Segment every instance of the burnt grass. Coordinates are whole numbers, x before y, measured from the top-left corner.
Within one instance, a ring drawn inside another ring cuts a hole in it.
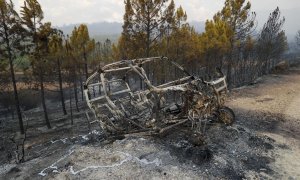
[[[208,127],[203,138],[204,142],[199,143],[195,143],[195,139],[193,138],[192,134],[182,129],[177,129],[161,139],[157,138],[157,142],[161,144],[169,151],[171,155],[177,157],[180,163],[184,163],[188,165],[188,167],[195,167],[202,172],[206,172],[209,176],[217,178],[234,179],[244,179],[247,171],[254,171],[259,175],[255,178],[265,178],[264,174],[274,177],[276,177],[276,173],[270,167],[270,163],[275,162],[275,157],[272,156],[272,150],[276,147],[284,149],[288,147],[276,144],[274,140],[266,136],[261,136],[256,133],[261,131],[268,132],[278,132],[283,121],[283,120],[279,114],[270,115],[269,119],[265,120],[266,114],[255,112],[248,112],[245,115],[243,112],[235,110],[236,114],[236,122],[231,126],[227,126],[223,124],[214,124]]]
[[[227,126],[223,124],[217,123],[207,126],[206,132],[203,136],[195,135],[191,132],[190,128],[184,127],[180,127],[163,137],[154,137],[154,142],[165,151],[168,151],[172,157],[176,158],[179,164],[183,164],[185,168],[197,172],[201,178],[202,173],[205,173],[208,177],[226,179],[241,179],[246,178],[247,172],[253,171],[258,174],[255,178],[265,178],[264,173],[273,177],[277,177],[275,172],[270,168],[270,164],[276,160],[272,155],[272,150],[276,147],[286,149],[285,145],[278,144],[272,139],[266,136],[260,136],[256,132],[275,132],[286,133],[282,129],[282,125],[284,120],[280,114],[270,114],[247,111],[240,109],[234,109],[236,116],[236,122],[231,126]],[[69,139],[68,143],[62,145],[62,143],[53,146],[51,142],[44,143],[40,146],[33,144],[27,151],[26,162],[38,158],[49,158],[53,155],[47,152],[55,152],[58,150],[66,149],[74,144],[80,144],[84,146],[96,145],[105,146],[106,141],[104,135],[99,136],[92,136],[87,140],[82,141],[82,138],[78,137],[74,139]],[[60,132],[58,128],[52,132],[56,135],[52,136],[47,132],[47,137],[51,136],[53,141],[61,139],[61,137],[67,137],[73,133],[74,129],[63,128]],[[84,128],[87,133],[88,129],[85,121],[80,120],[78,127],[82,131]],[[110,144],[116,140],[120,140],[125,137],[119,137],[110,140]],[[0,146],[0,152],[5,152],[2,146]],[[13,169],[8,174],[16,174]],[[34,138],[37,134],[33,133],[30,137]],[[127,137],[126,141],[131,139]]]
[[[260,179],[266,179],[265,174],[277,179],[281,178],[271,169],[270,164],[276,160],[272,152],[274,148],[285,149],[290,148],[286,145],[277,143],[272,139],[266,136],[259,135],[260,132],[267,132],[279,134],[290,137],[300,137],[299,130],[300,126],[294,126],[286,127],[285,120],[281,114],[273,114],[265,112],[250,111],[246,109],[233,108],[236,115],[236,122],[231,126],[227,126],[223,124],[214,124],[208,126],[204,135],[196,138],[189,128],[180,127],[163,137],[154,137],[154,142],[165,151],[170,152],[170,155],[178,161],[175,165],[183,165],[183,167],[196,172],[202,178],[203,173],[212,179],[242,179],[247,178],[247,173],[251,171],[255,172],[255,178]],[[37,141],[30,145],[26,151],[26,161],[42,158],[48,158],[52,160],[54,154],[62,156],[64,151],[74,144],[79,144],[83,146],[95,146],[104,147],[107,143],[107,138],[102,135],[98,136],[91,136],[88,140],[84,140],[77,134],[84,134],[89,133],[84,114],[84,110],[79,113],[74,127],[65,122],[58,122],[69,125],[69,127],[60,127],[50,132],[39,134],[36,130],[38,121],[34,121],[34,125],[29,124],[28,142],[35,140]],[[7,136],[3,136],[4,130],[9,131],[9,129],[0,129],[0,165],[8,162],[8,159],[14,159],[6,152],[11,151],[12,143]],[[24,109],[30,109],[39,106],[39,96],[38,92],[31,94],[24,91],[21,100],[25,104]],[[58,93],[49,93],[49,99],[55,99],[52,104],[59,100]],[[48,140],[59,140],[62,138],[69,138],[66,143],[53,143]],[[21,170],[17,167],[11,169],[8,175],[14,175]],[[109,143],[122,139],[125,137],[109,138]],[[138,158],[142,159],[150,154],[144,154]],[[41,166],[35,165],[36,171],[40,170]],[[262,102],[272,100],[267,98],[259,101]],[[57,114],[57,110],[54,111],[49,114]],[[61,121],[70,121],[67,117]],[[145,137],[145,139],[153,139],[150,137]],[[125,139],[130,142],[130,137]],[[71,166],[67,162],[66,167]],[[43,139],[42,143],[38,140]],[[43,115],[39,113],[38,116]]]

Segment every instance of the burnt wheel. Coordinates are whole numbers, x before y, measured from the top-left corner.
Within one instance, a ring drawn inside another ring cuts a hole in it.
[[[235,115],[232,109],[229,108],[224,106],[225,107],[220,108],[218,111],[218,117],[220,122],[222,122],[227,125],[232,125],[235,120]]]

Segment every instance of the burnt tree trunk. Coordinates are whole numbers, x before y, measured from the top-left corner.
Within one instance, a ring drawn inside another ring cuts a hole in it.
[[[72,101],[71,89],[71,85],[69,83],[69,95],[70,103],[69,101],[70,109],[71,123],[72,126],[74,124],[73,117]]]
[[[68,114],[67,113],[65,105],[64,92],[63,93],[62,79],[61,68],[61,64],[60,59],[57,59],[58,72],[59,82],[60,94],[62,107],[64,115]]]
[[[84,51],[83,55],[84,59],[84,64],[85,74],[85,78],[88,79],[88,67],[87,56],[85,50]]]
[[[8,29],[5,23],[3,23],[4,27],[5,40],[6,44],[6,48],[8,52],[10,68],[11,78],[12,76],[12,81],[14,92],[15,104],[17,112],[19,122],[20,130],[21,134],[24,134],[24,128],[22,116],[20,106],[18,93],[17,89],[15,76],[13,64],[13,57],[10,46],[10,41],[8,35],[9,37],[7,30],[8,32]]]
[[[84,101],[84,93],[83,84],[82,75],[80,75],[80,83],[81,97],[82,101]]]
[[[19,99],[16,83],[15,75],[13,65],[12,58],[10,57],[9,59],[11,75],[12,79],[13,86],[14,92],[15,104],[18,117],[20,129],[21,134],[24,134],[24,128],[22,116],[21,112]]]
[[[45,99],[44,84],[44,75],[41,68],[40,67],[39,74],[40,88],[40,92],[42,101],[42,105],[44,113],[44,115],[47,127],[49,128],[47,129],[51,129],[50,121],[49,121],[47,109]]]
[[[76,73],[77,68],[76,63],[73,68],[74,68],[73,71],[73,85],[74,91],[75,103],[77,112],[79,112],[78,103],[78,97],[77,82],[77,71]]]
[[[232,60],[230,57],[228,60],[227,74],[227,78],[228,86],[231,87],[232,87]]]
[[[73,86],[74,90],[75,102],[77,112],[79,112],[78,103],[78,95],[77,90],[78,92],[77,87],[77,80],[75,79],[73,84],[75,85]]]

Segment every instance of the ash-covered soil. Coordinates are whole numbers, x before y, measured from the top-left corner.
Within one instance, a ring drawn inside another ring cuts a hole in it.
[[[31,127],[28,131],[28,139],[26,143],[26,162],[21,164],[14,164],[11,157],[10,163],[5,156],[10,142],[2,138],[1,150],[0,179],[300,179],[300,90],[300,67],[294,67],[289,73],[278,75],[272,75],[263,77],[254,85],[233,90],[226,104],[233,109],[236,114],[236,121],[231,127],[220,124],[215,124],[208,127],[205,137],[205,144],[201,144],[198,138],[192,134],[188,128],[175,129],[169,134],[163,137],[150,137],[136,136],[118,137],[113,140],[105,138],[103,134],[94,127],[95,130],[89,131],[86,121],[83,116],[78,115],[74,121],[74,125],[62,125],[62,122],[57,123],[56,129],[48,131],[42,128]]]
[[[266,177],[266,174],[273,175],[277,174],[268,166],[270,162],[275,160],[267,153],[274,148],[274,140],[264,136],[258,136],[254,134],[248,129],[235,125],[231,127],[227,127],[223,125],[215,125],[207,130],[206,145],[197,145],[191,135],[178,129],[169,135],[162,138],[156,137],[146,137],[130,136],[110,143],[105,140],[101,133],[94,131],[90,135],[61,139],[52,141],[39,146],[32,147],[30,151],[35,152],[41,155],[21,165],[7,167],[11,169],[2,178],[7,179],[83,179],[95,179],[99,178],[108,179],[122,179],[141,178],[150,179],[154,178],[177,179],[221,178],[232,179],[241,179],[253,174],[258,177]]]

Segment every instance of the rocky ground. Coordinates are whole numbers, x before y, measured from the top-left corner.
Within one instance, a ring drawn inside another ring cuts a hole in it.
[[[28,129],[28,138],[26,142],[26,162],[21,164],[13,164],[13,157],[10,161],[4,160],[9,142],[5,143],[2,138],[0,169],[0,179],[300,179],[300,67],[298,66],[283,74],[264,76],[251,86],[235,89],[231,92],[227,105],[233,109],[236,114],[236,122],[231,126],[216,124],[209,126],[206,132],[205,145],[200,145],[194,142],[188,129],[176,129],[171,133],[163,138],[155,137],[129,136],[109,142],[96,127],[89,131],[86,121],[79,112],[76,117],[73,126],[64,124],[60,121],[55,122],[55,129],[50,131],[42,127],[32,127]]]

